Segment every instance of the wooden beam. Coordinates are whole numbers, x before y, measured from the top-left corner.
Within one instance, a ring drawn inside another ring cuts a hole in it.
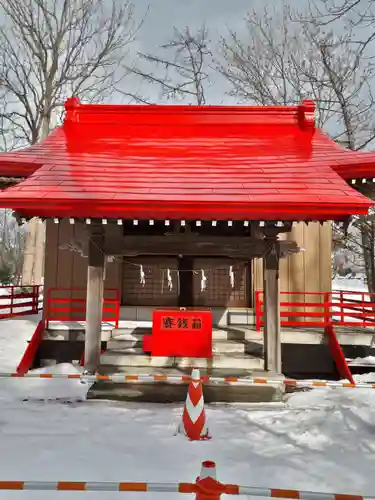
[[[204,235],[187,235],[143,236],[128,236],[121,238],[106,238],[104,250],[107,255],[119,255],[131,257],[141,255],[164,255],[219,256],[231,257],[235,259],[250,260],[255,257],[261,257],[268,251],[269,245],[268,240],[264,238],[244,237],[220,237]],[[293,253],[299,250],[294,242],[287,241],[283,241],[281,250],[283,254]]]
[[[275,239],[268,242],[272,245],[272,249],[263,259],[264,291],[264,344],[265,370],[276,374],[280,374],[282,370],[281,361],[281,345],[280,322],[279,272],[280,250],[279,243]]]
[[[89,234],[88,251],[87,297],[86,304],[86,322],[85,345],[85,360],[84,367],[85,371],[91,374],[95,374],[98,370],[100,362],[100,354],[103,304],[104,284],[104,274],[105,256],[102,249],[104,242],[104,232],[102,226],[92,226]]]

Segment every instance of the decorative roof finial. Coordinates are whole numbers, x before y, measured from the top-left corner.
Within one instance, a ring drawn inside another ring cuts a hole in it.
[[[316,109],[314,101],[306,99],[307,100],[303,100],[299,106],[298,119],[300,128],[303,130],[308,130],[313,131],[315,128],[315,109]]]
[[[72,97],[68,98],[65,102],[65,109],[66,111],[64,123],[65,122],[77,123],[79,120],[78,109],[80,106],[80,101],[78,97]]]

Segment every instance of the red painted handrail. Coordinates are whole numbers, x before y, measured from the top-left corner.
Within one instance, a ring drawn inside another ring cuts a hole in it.
[[[5,295],[0,295],[0,319],[1,319],[24,315],[37,314],[40,309],[39,304],[39,298],[42,286],[40,285],[17,286],[11,285],[1,285],[0,290],[6,289],[10,292]],[[5,304],[1,303],[5,299],[8,303]],[[10,310],[4,313],[3,310]]]
[[[81,321],[85,321],[86,317],[86,288],[61,288],[55,287],[48,289],[47,294],[45,317],[45,327],[48,328],[51,321],[66,322]],[[120,290],[113,288],[104,289],[103,311],[102,322],[113,322],[117,329],[119,325],[120,307]],[[70,295],[77,293],[81,295],[80,297],[54,297],[55,293],[65,293]],[[106,297],[109,293],[112,297]]]
[[[34,361],[35,356],[40,345],[43,339],[44,329],[44,324],[42,320],[40,320],[30,340],[22,358],[16,370],[17,373],[21,375],[27,373],[32,366]]]
[[[348,380],[351,384],[355,384],[352,374],[347,362],[343,351],[339,343],[333,327],[334,326],[330,325],[325,328],[325,334],[328,339],[328,345],[334,361],[338,372],[341,377]]]
[[[339,326],[375,327],[375,293],[352,291],[333,291],[331,292],[280,292],[280,322],[281,326],[302,327],[326,327],[333,324]],[[255,316],[256,330],[259,332],[264,324],[264,311],[263,290],[257,290],[255,296]]]

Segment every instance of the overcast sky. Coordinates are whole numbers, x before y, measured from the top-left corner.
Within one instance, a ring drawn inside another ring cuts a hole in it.
[[[140,33],[139,40],[142,46],[148,50],[152,49],[155,44],[159,45],[164,42],[175,25],[178,29],[186,26],[199,28],[204,22],[210,30],[219,34],[223,33],[228,25],[234,28],[243,24],[243,20],[248,12],[255,8],[262,8],[266,5],[273,6],[282,6],[284,2],[281,0],[136,0],[135,3],[138,15],[145,11],[149,8],[149,13]],[[303,6],[307,0],[288,0],[288,5]]]
[[[255,9],[263,10],[264,6],[276,6],[282,8],[284,1],[280,0],[133,0],[136,7],[136,17],[141,18],[147,12],[144,22],[137,36],[136,42],[132,48],[132,52],[140,52],[153,53],[157,52],[157,47],[167,42],[173,34],[173,27],[181,29],[188,25],[192,30],[200,28],[204,23],[209,30],[210,38],[214,40],[226,33],[228,27],[238,32],[244,27],[244,19],[247,13]],[[210,103],[216,104],[234,102],[225,95],[225,82],[214,81],[207,93]],[[159,100],[159,88],[147,86],[131,79],[132,85],[140,86],[141,93],[155,101]],[[306,4],[306,0],[288,0],[287,5],[302,7]]]

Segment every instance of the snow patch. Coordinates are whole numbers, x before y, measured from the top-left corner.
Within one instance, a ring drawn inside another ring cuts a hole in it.
[[[18,365],[26,349],[28,342],[31,338],[39,322],[42,318],[41,313],[40,314],[0,320],[0,371],[15,372]]]
[[[374,496],[375,444],[375,390],[321,388],[290,394],[284,404],[254,405],[225,405],[205,406],[212,440],[202,442],[190,442],[182,435],[175,436],[176,425],[181,419],[183,405],[131,404],[85,400],[90,385],[75,379],[0,379],[0,480],[47,481],[67,480],[74,481],[107,481],[192,482],[198,476],[202,460],[214,460],[217,464],[217,477],[222,482],[269,488],[279,488]],[[14,371],[40,318],[36,317],[0,321],[0,371]],[[60,492],[16,492],[0,491],[0,500],[60,500],[64,494]],[[66,495],[71,500],[119,500],[121,493],[104,493],[74,492]],[[127,493],[126,500],[185,500],[181,494]],[[67,364],[59,364],[35,371],[39,373],[79,373],[82,368]],[[355,381],[371,381],[375,374],[355,375]],[[59,404],[78,399],[84,402],[75,404]]]
[[[93,384],[92,382],[83,381],[78,379],[54,379],[32,378],[4,378],[0,380],[0,399],[5,400],[12,399],[26,401],[55,401],[72,402],[83,401],[86,399],[88,391]],[[52,366],[30,371],[29,373],[37,373],[44,374],[48,373],[57,374],[76,374],[83,371],[72,365],[67,363],[65,364],[57,364]]]
[[[373,366],[375,365],[375,356],[366,356],[368,357],[360,358],[362,357],[355,358],[350,360],[350,363],[357,363],[357,364]]]
[[[357,279],[339,278],[335,278],[332,282],[332,290],[352,291],[361,292],[368,292],[368,288],[365,282],[364,278]]]

